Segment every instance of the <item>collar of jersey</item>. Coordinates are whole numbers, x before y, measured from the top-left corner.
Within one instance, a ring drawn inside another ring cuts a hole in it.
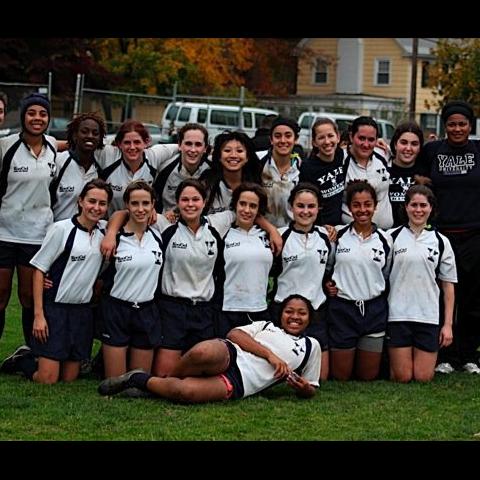
[[[206,217],[202,215],[200,217],[200,226],[202,226],[209,222],[208,221]],[[180,223],[188,227],[188,226],[182,217],[180,217],[178,221],[178,223]]]
[[[129,171],[133,173],[128,163],[124,159],[122,154],[121,160],[124,165]],[[142,161],[140,165],[139,166],[139,170],[143,166],[146,160],[145,153],[143,153]]]
[[[294,228],[294,221],[290,222],[289,228],[294,232],[300,234],[312,233],[315,229],[316,225],[314,223],[311,228],[308,232]]]
[[[88,232],[88,229],[81,225],[78,220],[78,216],[81,214],[79,213],[72,217],[72,223],[79,229],[83,231]],[[97,224],[93,227],[92,231],[98,228],[98,224]]]

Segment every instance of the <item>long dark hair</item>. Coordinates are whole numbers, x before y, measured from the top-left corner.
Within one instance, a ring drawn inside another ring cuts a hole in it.
[[[249,137],[245,133],[237,131],[221,133],[215,139],[212,155],[212,168],[205,173],[201,178],[209,191],[209,195],[205,207],[205,211],[209,210],[216,197],[220,197],[220,181],[224,180],[223,167],[220,161],[222,148],[228,142],[233,141],[237,141],[245,147],[246,151],[247,162],[242,169],[242,182],[246,181],[261,184],[261,165],[255,150],[254,145]]]

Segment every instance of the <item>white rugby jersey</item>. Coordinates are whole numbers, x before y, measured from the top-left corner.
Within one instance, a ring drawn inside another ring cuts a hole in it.
[[[269,272],[273,262],[273,255],[271,251],[267,233],[255,225],[248,231],[244,230],[237,226],[231,226],[224,238],[225,281],[224,286],[223,311],[230,311],[259,312],[267,309],[266,296],[267,292]]]
[[[95,156],[99,165],[102,169],[101,176],[105,181],[111,185],[113,192],[113,199],[109,207],[110,216],[114,211],[125,208],[123,197],[123,193],[126,187],[130,182],[141,179],[145,181],[150,185],[153,183],[158,171],[178,150],[178,144],[158,144],[144,150],[144,158],[140,167],[136,172],[132,172],[128,164],[122,158],[122,153],[120,149],[111,145],[106,145],[103,149],[95,151]]]
[[[94,283],[100,272],[103,257],[100,251],[100,244],[104,237],[106,222],[101,220],[91,233],[80,224],[76,216],[55,223],[50,226],[40,249],[32,259],[30,263],[44,273],[48,273],[53,283],[53,287],[44,291],[44,298],[54,302],[73,304],[82,304],[91,302]]]
[[[393,226],[393,216],[389,196],[390,174],[388,170],[387,162],[383,156],[374,151],[367,164],[366,167],[359,165],[352,155],[345,149],[344,167],[345,181],[345,189],[350,181],[356,179],[367,180],[376,192],[378,203],[372,221],[377,224],[379,228],[387,229]],[[346,193],[345,191],[342,207],[342,223],[347,224],[352,221],[352,217],[346,202]]]
[[[161,290],[163,294],[202,302],[211,300],[223,280],[223,238],[236,217],[232,211],[226,211],[201,218],[200,228],[195,233],[181,220],[167,228],[162,234],[164,253],[164,262],[161,281]]]
[[[300,294],[310,301],[314,309],[318,309],[326,300],[322,284],[326,269],[330,270],[333,263],[333,250],[326,231],[323,227],[315,226],[308,233],[295,229],[292,222],[290,226],[279,229],[284,243],[281,255],[275,258],[272,274],[274,281],[273,297],[276,302],[280,302],[293,293]]]
[[[219,195],[215,196],[210,207],[209,206],[208,214],[212,214],[225,211],[230,209],[231,202],[232,196],[232,191],[223,180],[220,180],[219,185]]]
[[[374,225],[371,236],[365,240],[357,234],[352,224],[339,228],[336,244],[333,279],[338,289],[338,297],[353,301],[366,301],[377,297],[385,291],[391,260],[393,242],[391,236]]]
[[[288,204],[288,199],[290,192],[299,182],[300,169],[300,162],[297,156],[292,157],[290,169],[282,176],[269,152],[261,161],[263,165],[262,176],[262,183],[268,195],[268,206],[269,212],[265,216],[271,223],[277,227],[287,226],[293,218],[293,215]]]
[[[305,336],[296,337],[287,333],[282,329],[267,321],[258,321],[238,328],[245,332],[284,361],[294,370],[298,369],[304,360],[307,349]],[[274,378],[275,368],[265,359],[243,350],[239,346],[232,342],[237,351],[237,365],[241,374],[244,390],[244,397],[257,393],[273,385],[278,380]],[[313,386],[318,388],[321,364],[321,347],[316,339],[309,337],[311,341],[311,349],[308,359],[301,372],[297,372]]]
[[[53,214],[50,207],[50,197],[49,186],[55,174],[56,140],[52,137],[43,135],[43,147],[37,158],[21,138],[21,134],[15,134],[0,139],[0,240],[9,242],[41,245],[48,227],[53,223]]]
[[[78,198],[85,184],[92,180],[98,178],[99,165],[94,162],[87,171],[78,163],[76,156],[73,151],[65,151],[58,154],[56,160],[56,173],[50,189],[54,188],[52,205],[54,221],[70,218],[78,213]]]
[[[134,303],[140,303],[153,300],[156,291],[159,283],[160,273],[163,261],[161,233],[155,228],[148,227],[140,241],[134,233],[127,232],[122,228],[117,237],[117,247],[114,259],[102,276],[105,282],[105,290],[114,298]]]
[[[439,295],[440,291],[436,279],[453,283],[457,283],[457,275],[454,254],[449,240],[443,235],[431,228],[424,229],[418,237],[406,226],[402,226],[389,231],[394,239],[392,266],[390,276],[389,311],[389,321],[411,321],[439,325]]]
[[[210,165],[208,161],[202,160],[193,174],[190,173],[181,162],[181,155],[175,155],[167,160],[164,165],[159,168],[153,187],[156,193],[157,201],[157,212],[165,212],[176,207],[175,193],[177,188],[182,181],[189,179],[198,179],[206,171],[210,169]]]

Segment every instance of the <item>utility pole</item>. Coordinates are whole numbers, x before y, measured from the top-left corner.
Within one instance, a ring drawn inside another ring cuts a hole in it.
[[[409,113],[409,117],[410,121],[415,121],[416,111],[416,97],[417,75],[417,67],[418,45],[418,38],[412,38],[412,54],[411,77],[410,96]]]

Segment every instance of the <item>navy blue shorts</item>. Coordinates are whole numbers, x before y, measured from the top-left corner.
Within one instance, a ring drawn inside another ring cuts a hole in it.
[[[313,319],[311,319],[309,324],[304,333],[307,336],[317,339],[321,347],[322,352],[329,350],[329,342],[327,316],[327,303],[320,305],[318,309],[314,311]],[[281,327],[281,303],[275,301],[270,303],[269,309],[271,317],[270,320],[277,326]]]
[[[162,296],[159,302],[159,307],[162,314],[162,329],[160,347],[173,350],[179,350],[186,351],[201,341],[211,339],[219,336],[218,320],[219,314],[219,305],[208,302],[203,302],[195,304],[189,304],[187,299],[182,299],[174,300],[170,297]]]
[[[46,343],[41,343],[32,336],[32,353],[36,356],[43,357],[58,361],[81,361],[90,358],[93,340],[94,328],[92,307],[88,304],[67,304],[44,302],[44,314],[48,325],[49,333],[48,339]]]
[[[342,349],[349,349],[357,347],[358,340],[362,337],[383,332],[385,331],[388,317],[388,305],[386,297],[382,295],[371,300],[364,301],[363,305],[358,302],[343,299],[339,297],[331,297],[329,300],[328,312],[329,344],[331,348]]]
[[[0,241],[0,268],[5,268],[12,269],[17,265],[25,266],[33,268],[30,262],[33,257],[40,249],[42,245],[25,244],[10,242]]]
[[[229,398],[232,399],[238,399],[244,397],[244,389],[242,377],[239,369],[236,362],[237,356],[237,351],[234,345],[229,341],[225,339],[225,343],[229,351],[230,358],[229,365],[227,369],[223,374],[229,381],[233,388],[233,392]]]
[[[266,310],[259,312],[251,312],[229,311],[221,311],[219,318],[219,338],[225,338],[229,331],[234,328],[250,324],[255,321],[270,321],[270,314],[268,310]]]
[[[155,348],[159,345],[161,334],[161,323],[160,312],[157,304],[153,301],[142,304],[134,304],[130,302],[125,302],[106,295],[101,301],[100,304],[102,323],[102,330],[100,338],[103,343],[110,346],[123,347],[130,346],[139,349],[145,349],[147,350]]]
[[[396,321],[394,322],[388,322],[386,333],[386,343],[388,347],[413,347],[423,351],[434,353],[439,351],[439,340],[440,326],[418,322]]]

